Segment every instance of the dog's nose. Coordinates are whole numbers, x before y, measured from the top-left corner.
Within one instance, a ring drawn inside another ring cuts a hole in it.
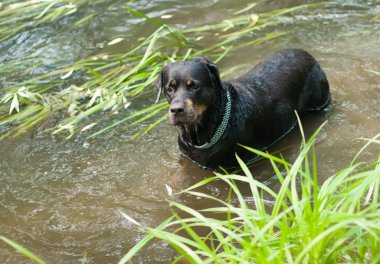
[[[176,115],[180,114],[184,112],[184,105],[179,103],[177,103],[175,104],[170,106],[170,111],[171,113]]]

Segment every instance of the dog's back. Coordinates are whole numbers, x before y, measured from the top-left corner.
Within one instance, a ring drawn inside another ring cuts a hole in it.
[[[237,90],[236,104],[240,106],[236,108],[236,117],[244,124],[246,131],[252,131],[252,136],[245,137],[243,142],[238,143],[253,145],[258,148],[265,148],[287,133],[296,123],[296,119],[295,110],[300,114],[310,111],[318,111],[327,105],[330,99],[329,86],[325,73],[318,63],[310,54],[303,50],[297,49],[285,49],[273,55],[260,63],[247,73],[236,79],[225,82],[230,86]]]
[[[329,101],[330,96],[329,89],[329,85],[325,73],[316,60],[306,51],[299,49],[285,49],[269,57],[257,65],[244,75],[236,79],[230,81],[233,85],[242,86],[248,89],[251,89],[254,94],[264,96],[269,100],[277,100],[281,94],[289,99],[289,95],[294,94],[293,99],[299,101],[299,105],[293,109],[300,112],[309,111],[317,111],[323,108]],[[301,94],[301,98],[296,97]]]

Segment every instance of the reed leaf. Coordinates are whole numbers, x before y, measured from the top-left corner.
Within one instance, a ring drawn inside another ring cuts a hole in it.
[[[0,236],[0,240],[1,240],[16,250],[36,263],[40,264],[44,264],[46,263],[34,254],[19,244],[3,236]]]
[[[76,133],[83,127],[93,122],[92,118],[100,112],[105,112],[100,119],[105,121],[115,117],[114,113],[130,116],[141,110],[132,103],[136,97],[144,96],[152,91],[151,87],[163,65],[174,60],[184,60],[205,55],[218,63],[232,52],[250,45],[257,45],[283,36],[284,32],[270,30],[266,33],[262,33],[263,29],[275,26],[280,22],[279,17],[317,7],[314,3],[255,15],[239,15],[218,23],[180,30],[174,27],[126,6],[126,11],[157,26],[153,32],[141,40],[137,40],[132,49],[116,54],[99,54],[81,59],[74,63],[46,73],[28,78],[26,74],[23,78],[2,89],[5,94],[0,94],[0,102],[6,94],[16,94],[21,87],[25,87],[28,91],[39,95],[39,100],[11,105],[10,101],[0,103],[8,108],[13,115],[0,119],[0,125],[13,124],[2,130],[4,135],[18,135],[27,128],[38,126],[38,120],[42,122],[44,118],[36,118],[27,124],[23,124],[27,119],[20,119],[18,114],[25,116],[28,111],[28,105],[39,104],[46,108],[52,110],[49,114],[55,115],[67,113],[66,117],[48,131],[61,132],[70,128],[71,132]],[[7,1],[3,3],[4,8],[0,12],[0,25],[4,25],[1,30],[0,42],[15,36],[20,32],[40,27],[48,23],[52,23],[66,16],[71,18],[73,22],[61,30],[66,31],[72,30],[92,20],[101,13],[97,12],[89,14],[84,12],[84,16],[72,15],[90,3],[86,0],[80,1],[50,0],[48,1],[30,1],[22,3],[18,1]],[[134,118],[124,118],[107,127],[97,120],[98,125],[92,129],[99,129],[92,133],[90,137],[94,137],[129,121]],[[213,38],[205,48],[203,43],[196,38],[204,33],[218,33],[218,37]],[[162,117],[156,119],[152,118],[153,125],[132,136],[133,138],[156,127],[158,120],[163,121]],[[73,85],[72,75],[83,76],[83,83]],[[13,64],[0,67],[9,72],[14,70]],[[92,97],[98,89],[102,89],[102,95],[96,98]],[[133,110],[122,110],[126,106],[131,106]],[[131,124],[140,126],[140,122],[132,122]],[[14,113],[18,108],[21,113]],[[105,4],[104,0],[98,3]],[[251,39],[254,32],[255,38]],[[19,62],[14,61],[14,66]],[[159,110],[164,111],[165,107]]]

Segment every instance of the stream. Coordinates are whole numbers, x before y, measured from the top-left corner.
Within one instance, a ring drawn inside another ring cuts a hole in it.
[[[88,263],[117,263],[129,249],[144,237],[143,233],[120,215],[121,210],[145,226],[154,227],[171,216],[172,212],[167,200],[171,198],[194,208],[204,208],[208,206],[207,202],[187,196],[169,197],[164,184],[170,185],[175,191],[180,191],[211,175],[211,171],[203,170],[181,158],[177,145],[177,130],[164,121],[155,130],[134,140],[128,141],[130,134],[127,127],[119,129],[115,132],[89,140],[80,136],[67,140],[63,136],[33,131],[16,138],[8,138],[0,142],[0,234],[19,243],[48,263],[80,263],[85,253]],[[321,113],[307,115],[302,120],[303,129],[308,137],[327,120],[316,142],[316,149],[319,172],[321,182],[348,165],[355,155],[366,142],[359,138],[371,138],[380,132],[380,76],[370,71],[380,72],[380,18],[373,20],[380,12],[380,1],[341,0],[317,10],[311,15],[285,16],[277,29],[286,32],[284,36],[257,46],[251,46],[232,52],[218,64],[219,69],[227,73],[224,77],[229,78],[242,74],[270,54],[282,48],[293,47],[306,49],[319,61],[326,73],[331,87],[332,103],[328,110]],[[48,25],[42,30],[32,30],[19,34],[7,43],[0,46],[0,64],[10,59],[22,60],[27,56],[34,56],[43,65],[37,70],[44,72],[98,52],[102,44],[122,35],[126,41],[111,48],[115,53],[125,45],[151,33],[156,26],[135,17],[122,9],[126,1],[115,1],[114,6],[83,29],[65,34]],[[152,17],[159,19],[164,15],[171,15],[164,22],[177,27],[182,27],[214,23],[233,16],[234,12],[244,9],[251,2],[243,0],[183,1],[141,1],[133,2],[132,7]],[[178,255],[167,243],[154,240],[135,257],[132,263],[168,263]],[[277,144],[270,151],[281,150],[286,160],[293,161],[298,154],[302,135],[297,128]],[[273,189],[279,188],[279,183],[269,164],[259,161],[252,169],[253,175]],[[263,0],[253,9],[247,12],[262,12],[293,6],[304,2],[300,1]],[[0,263],[31,263],[28,259],[1,242],[0,251]],[[202,190],[220,198],[226,198],[229,190],[223,183],[215,182]],[[370,146],[360,157],[360,161],[375,161],[379,152],[378,146]],[[144,98],[144,104],[152,103],[153,98]],[[3,84],[8,76],[1,76],[0,80]],[[233,74],[228,69],[239,66]],[[66,18],[61,23],[69,23],[70,18]]]

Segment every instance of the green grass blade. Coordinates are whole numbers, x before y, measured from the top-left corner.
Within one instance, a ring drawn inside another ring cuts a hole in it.
[[[120,264],[124,264],[131,260],[135,255],[155,237],[153,234],[149,234],[146,236],[134,246],[129,250],[127,254],[123,256],[123,258],[117,263]],[[162,230],[166,229],[168,225],[174,218],[174,216],[169,218],[163,222],[154,229],[158,230]]]
[[[43,261],[38,257],[34,254],[17,243],[3,236],[0,236],[0,240],[1,240],[16,250],[36,263],[41,264],[45,264],[45,262]]]

